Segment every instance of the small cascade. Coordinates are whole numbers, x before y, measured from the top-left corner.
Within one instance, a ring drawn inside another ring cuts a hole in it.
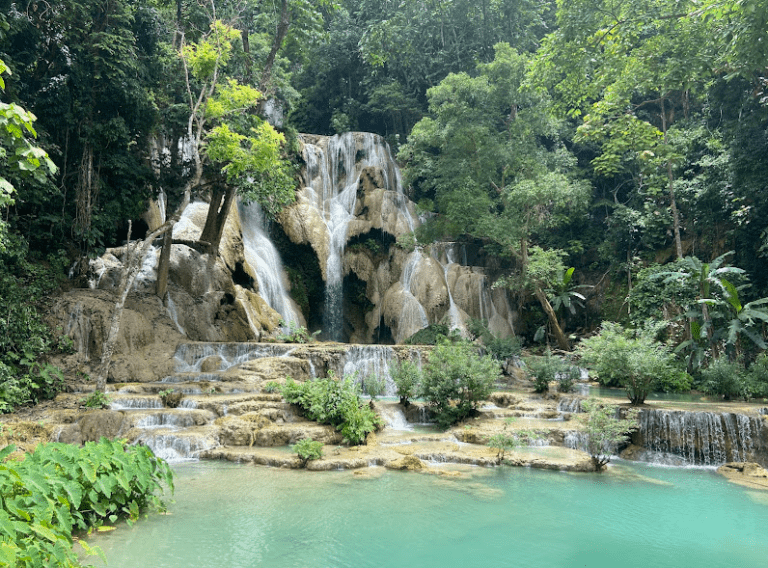
[[[154,396],[140,397],[132,396],[130,397],[114,397],[111,399],[110,408],[112,410],[130,410],[153,409],[159,409],[163,408],[163,404],[158,396]]]
[[[580,397],[561,397],[558,403],[557,409],[559,412],[578,413],[582,411],[581,403],[583,399]]]
[[[385,389],[384,396],[395,396],[397,388],[391,377],[389,365],[396,357],[392,347],[380,345],[352,345],[346,352],[343,362],[343,372],[345,376],[355,374],[360,382],[364,383],[367,376],[374,375],[385,380]]]
[[[401,431],[413,431],[414,429],[412,425],[408,422],[402,409],[398,404],[390,403],[383,404],[378,404],[377,407],[381,416],[385,423],[386,430]]]
[[[194,459],[202,452],[218,446],[218,441],[210,435],[193,433],[185,435],[173,433],[159,432],[148,430],[137,438],[137,442],[149,447],[155,455],[171,462],[175,462]]]
[[[232,367],[254,359],[265,357],[275,357],[286,356],[296,348],[293,346],[282,344],[256,343],[183,343],[178,345],[175,355],[177,373],[199,373],[204,361],[209,361],[211,365],[218,365],[217,371],[224,371]],[[214,357],[221,360],[216,362]]]
[[[403,297],[403,303],[400,316],[396,341],[401,343],[416,332],[428,326],[429,322],[425,309],[417,299],[412,292],[412,286],[414,279],[418,272],[418,267],[421,260],[421,250],[417,248],[408,257],[403,269],[401,277],[401,282]]]
[[[176,306],[172,299],[169,293],[166,298],[167,302],[167,309],[169,316],[175,325],[177,329],[182,335],[186,336],[186,332],[180,323],[179,318],[178,311]]]
[[[448,275],[450,266],[456,263],[453,257],[453,246],[446,249],[447,263],[443,266],[444,270],[444,276],[449,298],[448,324],[450,330],[459,329],[464,334],[462,318],[459,309],[454,301]]]
[[[246,205],[240,203],[238,207],[241,221],[245,259],[256,271],[260,296],[276,311],[280,314],[286,325],[291,324],[300,325],[300,319],[287,292],[283,278],[283,266],[278,251],[266,233],[263,213],[257,202]]]
[[[755,440],[762,437],[763,423],[759,418],[741,414],[706,412],[690,412],[667,410],[643,410],[640,414],[640,428],[633,438],[636,444],[642,446],[653,453],[646,458],[652,461],[664,460],[666,455],[676,461],[682,460],[687,465],[718,466],[727,462],[753,461],[755,457]]]

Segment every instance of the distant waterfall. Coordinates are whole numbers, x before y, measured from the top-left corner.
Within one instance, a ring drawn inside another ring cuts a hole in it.
[[[241,220],[244,249],[244,255],[249,264],[255,269],[261,297],[276,311],[282,316],[283,321],[287,324],[292,323],[298,325],[300,320],[290,299],[283,280],[283,266],[278,252],[266,232],[263,213],[259,205],[255,203],[245,205],[240,203],[238,207]]]

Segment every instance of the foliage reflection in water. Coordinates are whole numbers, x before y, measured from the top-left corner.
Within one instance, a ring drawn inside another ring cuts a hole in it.
[[[178,465],[177,493],[168,516],[155,515],[135,525],[92,538],[104,550],[111,566],[122,568],[172,568],[319,567],[349,568],[482,566],[615,567],[762,567],[768,554],[768,533],[761,527],[768,516],[768,494],[752,492],[728,483],[709,469],[662,468],[624,462],[605,475],[572,474],[516,468],[474,469],[464,478],[389,472],[378,468],[366,472],[373,478],[358,478],[351,472],[321,473],[203,462]]]

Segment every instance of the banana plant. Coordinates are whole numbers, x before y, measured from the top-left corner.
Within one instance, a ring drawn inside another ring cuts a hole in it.
[[[576,291],[576,289],[589,287],[585,285],[570,286],[575,271],[575,267],[570,267],[560,275],[554,284],[554,288],[549,288],[545,290],[555,312],[560,312],[566,310],[573,316],[577,313],[576,307],[585,308],[584,302],[587,298],[582,294]]]

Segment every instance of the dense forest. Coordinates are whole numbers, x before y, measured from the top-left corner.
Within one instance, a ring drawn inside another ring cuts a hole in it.
[[[76,285],[87,259],[133,235],[143,237],[141,213],[162,188],[172,210],[198,196],[225,206],[238,195],[257,201],[272,215],[292,201],[300,161],[296,133],[334,134],[356,129],[382,134],[397,154],[411,198],[427,220],[413,236],[415,242],[462,241],[479,245],[500,269],[496,286],[506,286],[532,315],[522,332],[529,344],[542,338],[567,351],[576,339],[611,321],[585,348],[586,357],[617,352],[621,342],[642,344],[662,362],[729,395],[768,396],[768,363],[763,356],[768,318],[768,176],[768,4],[754,0],[280,0],[62,0],[58,2],[0,0],[0,401],[31,399],[54,391],[57,373],[42,362],[43,353],[67,346],[40,319],[44,303],[69,273]],[[203,240],[217,248],[224,220],[209,214]],[[668,388],[691,387],[685,377]]]

